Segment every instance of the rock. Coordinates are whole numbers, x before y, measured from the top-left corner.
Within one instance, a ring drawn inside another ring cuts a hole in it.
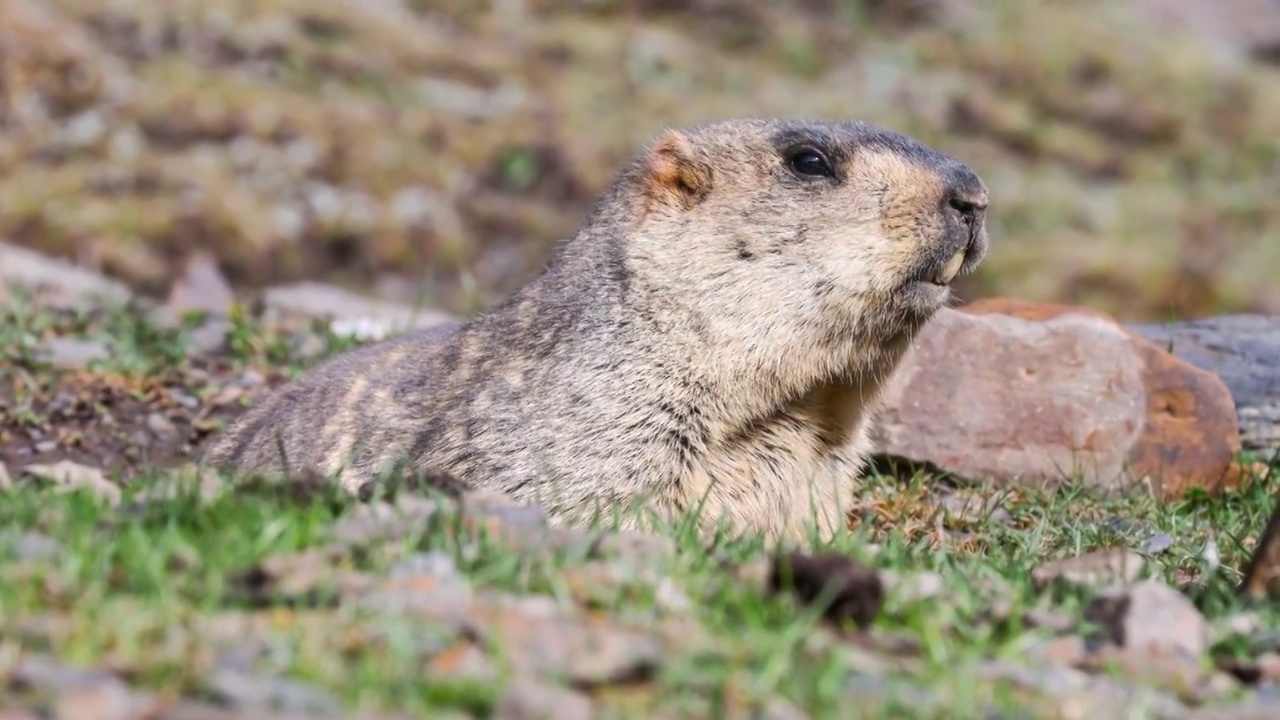
[[[119,486],[107,479],[103,470],[66,460],[49,464],[29,464],[22,469],[23,473],[29,476],[46,478],[54,482],[58,487],[58,492],[72,492],[78,489],[87,489],[113,506],[119,503],[122,497],[122,492]]]
[[[465,623],[472,606],[474,593],[468,581],[458,571],[451,558],[438,550],[427,553],[412,555],[398,562],[387,576],[376,583],[357,602],[364,609],[400,615],[405,614],[451,626],[460,627]]]
[[[487,601],[476,604],[467,615],[466,632],[490,652],[497,652],[499,665],[509,668],[514,675],[570,683],[576,688],[585,689],[615,684],[652,680],[665,654],[660,629],[648,625],[630,626],[606,615],[593,615],[543,606],[533,597],[520,597],[508,602],[498,603]]]
[[[503,689],[492,716],[494,720],[590,720],[596,716],[591,698],[572,690],[524,678],[516,678]]]
[[[1033,585],[1039,592],[1057,580],[1076,586],[1096,586],[1114,584],[1131,584],[1139,578],[1145,568],[1146,560],[1141,554],[1121,548],[1108,548],[1090,552],[1077,556],[1046,562],[1033,569],[1031,577]]]
[[[42,342],[39,354],[40,359],[58,368],[72,370],[80,370],[88,368],[92,363],[110,359],[110,351],[104,342],[97,340],[80,338],[52,337]]]
[[[1224,482],[1241,443],[1234,406],[1229,390],[1211,373],[1178,359],[1104,314],[1083,308],[1000,299],[975,302],[958,310],[944,310],[922,332],[885,395],[886,408],[873,431],[878,454],[927,464],[974,481],[1053,487],[1078,480],[1104,489],[1121,488],[1149,479],[1158,496],[1169,499],[1194,486],[1216,491]]]
[[[206,679],[208,687],[219,702],[241,708],[303,714],[317,718],[342,716],[342,706],[338,700],[325,690],[282,677],[262,676],[219,667],[212,671]]]
[[[1280,716],[1280,699],[1257,696],[1234,703],[1208,706],[1199,708],[1189,716],[1189,720],[1273,720]]]
[[[5,463],[0,462],[0,491],[6,490],[10,490],[14,487],[14,483]]]
[[[1085,621],[1099,625],[1109,641],[1126,650],[1179,654],[1197,659],[1207,650],[1210,638],[1210,629],[1205,619],[1189,599],[1174,589],[1162,583],[1148,580],[1125,586],[1112,586],[1094,597],[1084,611]]]
[[[273,555],[232,577],[231,584],[242,598],[257,604],[268,604],[293,601],[316,602],[321,598],[333,594],[341,598],[361,596],[375,586],[375,580],[366,573],[338,566],[343,554],[341,547],[309,549],[301,552]]]
[[[1174,540],[1172,536],[1166,533],[1158,533],[1147,538],[1140,543],[1137,549],[1143,553],[1149,555],[1159,554],[1171,548],[1174,544]]]
[[[234,292],[220,270],[214,257],[206,251],[197,251],[188,260],[182,275],[172,284],[165,305],[159,310],[166,320],[177,320],[189,312],[202,312],[217,318],[229,317],[235,301]]]
[[[886,597],[891,597],[900,603],[914,603],[934,598],[942,594],[945,590],[945,582],[940,574],[927,571],[918,571],[904,572],[889,570],[881,570],[879,574]]]
[[[25,248],[0,243],[0,288],[12,282],[30,290],[41,292],[43,303],[57,307],[87,307],[102,300],[116,306],[130,301],[131,294],[128,288],[122,283],[65,261],[49,257]]]
[[[1169,324],[1140,324],[1132,326],[1133,330],[1161,347],[1169,349],[1175,357],[1217,375],[1229,390],[1236,406],[1243,448],[1251,449],[1280,449],[1280,316],[1254,315],[1249,314],[1214,317]]]
[[[329,535],[337,542],[353,545],[367,545],[382,541],[405,538],[414,532],[425,530],[440,511],[440,500],[403,494],[396,497],[394,503],[376,500],[355,507],[330,528]]]
[[[1028,648],[1025,653],[1027,661],[1034,664],[1043,664],[1067,667],[1074,667],[1085,659],[1087,652],[1083,638],[1071,635],[1054,637],[1037,643]]]
[[[443,333],[458,324],[455,318],[441,311],[425,309],[417,310],[411,307],[369,298],[336,287],[314,282],[302,282],[291,285],[274,287],[263,294],[267,322],[279,322],[287,317],[329,318],[331,331],[338,335],[348,335],[364,341],[375,341],[413,329],[440,328]]]
[[[426,671],[430,676],[457,680],[469,680],[485,682],[494,682],[501,679],[501,673],[488,655],[468,640],[463,639],[456,642],[431,656],[426,665]]]

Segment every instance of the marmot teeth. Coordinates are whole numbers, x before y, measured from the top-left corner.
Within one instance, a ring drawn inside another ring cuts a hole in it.
[[[967,254],[967,250],[960,250],[955,254],[941,270],[934,275],[932,282],[939,285],[948,285],[956,277],[964,263]]]

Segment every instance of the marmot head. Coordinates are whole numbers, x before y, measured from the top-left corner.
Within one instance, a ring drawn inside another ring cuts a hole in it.
[[[648,276],[667,279],[672,290],[691,292],[701,314],[721,315],[728,322],[748,320],[744,331],[768,336],[771,330],[793,333],[798,329],[873,337],[913,330],[949,300],[951,281],[974,270],[986,253],[988,240],[984,219],[989,192],[974,171],[961,162],[905,136],[860,122],[741,119],[667,131],[639,155],[628,177],[639,185],[639,204],[632,209],[628,259],[635,268],[661,266]]]

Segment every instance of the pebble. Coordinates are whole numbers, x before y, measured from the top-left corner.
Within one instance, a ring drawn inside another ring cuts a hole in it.
[[[1072,557],[1046,562],[1033,569],[1031,575],[1032,584],[1039,592],[1055,582],[1062,582],[1076,586],[1095,586],[1115,583],[1130,584],[1140,577],[1146,566],[1146,560],[1141,554],[1122,548],[1107,548]]]
[[[342,705],[331,693],[319,688],[287,678],[256,675],[218,667],[204,678],[209,688],[220,702],[247,709],[252,708],[277,711],[302,713],[311,717],[341,717]]]
[[[1162,582],[1147,580],[1128,586],[1113,586],[1102,591],[1090,601],[1084,612],[1085,620],[1100,625],[1108,640],[1123,648],[1165,653],[1179,653],[1191,658],[1198,658],[1207,651],[1209,640],[1209,628],[1203,616],[1187,597]]]
[[[1166,533],[1159,533],[1146,539],[1138,546],[1138,550],[1143,553],[1152,555],[1161,553],[1170,548],[1174,545],[1174,540],[1172,536]]]
[[[506,685],[500,696],[492,716],[494,720],[591,720],[596,716],[592,701],[589,697],[573,690],[525,678],[518,678]]]
[[[86,369],[93,363],[109,360],[110,356],[109,348],[104,342],[92,339],[61,337],[51,337],[42,342],[42,359],[60,368],[74,370]]]
[[[87,489],[112,506],[120,502],[122,495],[120,487],[106,478],[100,469],[65,460],[50,464],[29,464],[23,468],[23,473],[30,476],[45,477],[55,482],[61,492],[67,492],[83,488]]]

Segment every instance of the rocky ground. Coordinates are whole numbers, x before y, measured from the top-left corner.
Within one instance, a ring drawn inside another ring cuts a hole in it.
[[[5,0],[0,9],[0,238],[105,270],[139,288],[162,291],[193,248],[208,248],[237,288],[310,279],[376,288],[386,296],[466,312],[503,296],[541,263],[550,244],[570,230],[625,157],[664,127],[741,114],[857,116],[905,131],[973,163],[992,188],[993,252],[964,294],[1080,303],[1133,321],[1280,307],[1272,270],[1280,261],[1277,223],[1280,12],[1276,0],[1172,0],[973,2],[958,0],[811,0],[801,3],[523,0],[498,2],[240,0]]]
[[[328,354],[413,324],[441,323],[445,316],[352,299],[345,291],[316,284],[272,289],[261,302],[244,305],[210,262],[191,262],[159,302],[139,298],[104,277],[0,245],[9,281],[0,326],[0,687],[0,718],[459,718],[992,718],[1264,718],[1280,713],[1280,652],[1273,572],[1280,564],[1280,523],[1267,524],[1279,486],[1265,457],[1240,451],[1234,424],[1208,443],[1230,449],[1231,482],[1192,462],[1192,484],[1167,495],[1131,478],[1123,491],[1105,496],[1088,483],[972,482],[953,473],[873,473],[839,544],[798,553],[767,549],[751,538],[723,538],[708,547],[683,525],[653,534],[551,530],[540,511],[481,494],[440,495],[389,486],[367,500],[350,499],[307,477],[273,484],[192,472],[181,463],[260,394]],[[1139,385],[1170,376],[1171,369],[1121,342],[1094,362],[1127,366]],[[1166,407],[1134,418],[1149,430],[1134,442],[1176,446],[1186,438],[1158,424],[1182,411]],[[1077,318],[1058,329],[1060,339],[1099,327]],[[994,336],[984,350],[1028,340]],[[1178,383],[1199,376],[1187,365],[1172,374]],[[1212,407],[1187,422],[1222,420]],[[987,308],[1028,318],[1026,309]]]

